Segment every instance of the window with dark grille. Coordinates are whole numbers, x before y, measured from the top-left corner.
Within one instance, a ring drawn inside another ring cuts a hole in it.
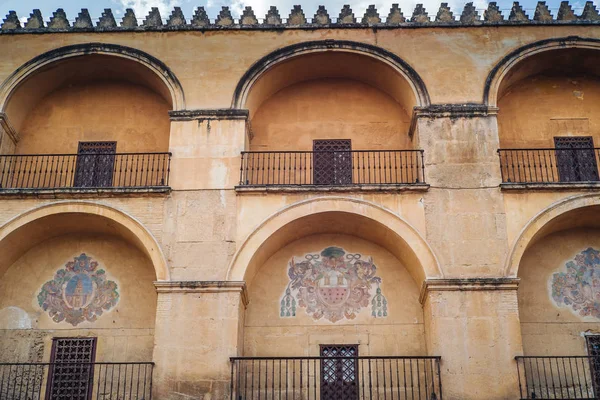
[[[96,338],[55,338],[52,343],[51,360],[52,365],[49,370],[48,385],[46,400],[60,400],[64,399],[79,400],[87,400],[91,398],[93,383],[93,363],[95,359],[96,343]]]
[[[600,395],[600,335],[586,335],[586,341],[588,353],[588,356],[590,356],[590,368],[592,376],[592,380],[594,391],[596,395]]]
[[[314,178],[313,180],[315,185],[347,185],[352,183],[352,164],[351,139],[338,139],[334,140],[313,140],[313,172]]]
[[[584,136],[572,136],[568,137],[554,137],[556,152],[556,158],[559,180],[565,182],[598,181],[598,170],[594,145],[592,137]]]
[[[358,398],[358,365],[356,357],[358,357],[358,345],[320,345],[320,357],[333,357],[332,360],[323,359],[321,363],[321,400],[329,400],[346,399],[350,400]],[[348,356],[349,359],[343,358]]]
[[[117,142],[111,142],[79,142],[77,159],[75,172],[74,187],[112,187]]]

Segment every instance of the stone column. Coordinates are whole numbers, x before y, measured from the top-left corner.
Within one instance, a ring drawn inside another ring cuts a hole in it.
[[[522,346],[517,296],[518,278],[483,278],[481,279],[444,279],[428,280],[424,283],[421,298],[424,308],[428,354],[441,356],[441,372],[444,400],[474,400],[519,399],[517,365],[514,357],[522,354]]]
[[[162,400],[199,399],[229,399],[230,369],[229,357],[239,355],[243,338],[243,318],[247,299],[245,283],[226,281],[181,281],[179,282],[156,282],[158,297],[153,360],[155,364],[153,385],[154,398]]]

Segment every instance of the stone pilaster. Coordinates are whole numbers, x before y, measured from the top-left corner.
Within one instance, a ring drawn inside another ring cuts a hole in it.
[[[428,352],[432,355],[441,356],[441,368],[444,399],[451,400],[487,400],[514,399],[519,398],[517,365],[514,357],[522,354],[522,346],[517,296],[518,278],[488,278],[486,279],[449,279],[429,280],[424,283],[421,298],[424,308],[426,337]]]
[[[155,336],[154,354],[153,359],[155,363],[154,380],[154,397],[163,400],[178,400],[183,398],[218,399],[229,398],[230,368],[229,357],[241,355],[243,335],[243,318],[247,300],[245,282],[219,281],[172,281],[170,282],[155,282],[158,295]]]

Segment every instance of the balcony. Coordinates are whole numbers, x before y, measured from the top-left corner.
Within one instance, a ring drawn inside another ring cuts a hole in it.
[[[580,187],[600,187],[600,183],[598,165],[600,148],[549,148],[527,149],[502,149],[498,150],[500,161],[502,181],[502,187],[519,189],[528,188],[561,188],[570,189]]]
[[[93,400],[110,399],[143,400],[152,398],[152,373],[154,364],[150,362],[122,363],[97,362],[97,363],[66,362],[62,363],[0,363],[0,399],[46,399],[50,400],[61,399]]]
[[[442,399],[442,389],[440,375],[440,357],[402,357],[398,356],[376,357],[330,357],[231,357],[231,399],[242,400],[259,398],[300,398],[308,400],[359,399],[369,400],[389,398],[423,400],[431,400]]]
[[[565,400],[580,399],[597,399],[600,392],[600,356],[529,356],[527,357],[516,357],[519,379],[520,398],[523,400],[528,399],[561,399]]]
[[[83,154],[75,154],[0,155],[0,194],[59,192],[67,193],[110,192],[168,192],[171,153],[105,153]]]
[[[337,150],[335,151],[259,151],[241,152],[240,184],[235,188],[239,191],[250,190],[323,190],[333,191],[340,190],[392,190],[407,189],[426,190],[429,186],[425,183],[424,150]]]

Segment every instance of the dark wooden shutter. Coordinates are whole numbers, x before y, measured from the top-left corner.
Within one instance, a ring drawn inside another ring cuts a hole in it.
[[[96,338],[54,338],[52,343],[51,362],[56,364],[50,366],[47,387],[46,400],[61,400],[65,399],[76,400],[88,400],[92,397],[94,367],[90,363],[95,362],[96,342]]]
[[[335,140],[313,140],[313,183],[316,185],[348,185],[352,183],[352,164],[351,139],[339,139]]]
[[[592,375],[592,385],[597,398],[600,394],[600,335],[589,335],[585,337],[588,351],[588,356],[592,357],[590,360],[590,371]]]
[[[112,142],[79,142],[76,169],[74,183],[75,187],[112,187],[116,148],[117,142]]]
[[[593,137],[571,136],[573,137],[555,137],[554,139],[556,150],[556,158],[559,180],[565,182],[598,181],[598,170],[594,148]]]
[[[349,359],[334,359],[330,360],[322,359],[321,364],[321,400],[337,400],[342,399],[349,400],[358,399],[358,363],[356,357],[358,357],[358,345],[320,345],[320,357],[352,357]]]

